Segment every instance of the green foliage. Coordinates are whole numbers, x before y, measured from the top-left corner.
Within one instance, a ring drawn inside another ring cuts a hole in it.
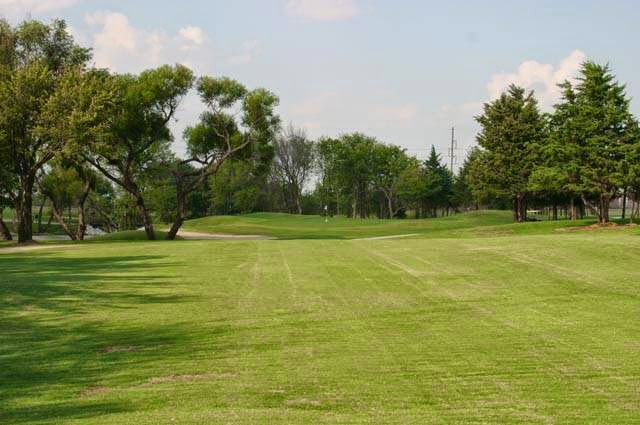
[[[93,119],[105,98],[97,97],[88,102],[87,89],[85,66],[90,56],[88,50],[77,46],[68,32],[64,21],[56,20],[48,24],[28,19],[14,28],[3,19],[0,23],[0,155],[4,171],[0,175],[0,193],[12,199],[18,216],[18,236],[21,243],[32,239],[32,198],[36,175],[44,166],[64,149],[70,138],[79,138],[80,133],[88,131],[96,123]]]
[[[49,194],[56,202],[61,209],[76,205],[77,199],[82,190],[83,182],[78,173],[74,168],[67,168],[60,166],[54,166],[41,180],[41,188]]]
[[[144,71],[139,75],[116,75],[111,78],[115,91],[113,106],[110,111],[109,124],[102,135],[85,146],[80,147],[82,155],[107,178],[119,186],[133,197],[149,239],[155,238],[152,219],[144,199],[145,184],[151,181],[150,177],[161,167],[173,160],[173,154],[169,148],[173,138],[168,125],[173,117],[182,99],[192,86],[194,79],[192,71],[181,65],[170,66],[166,65],[153,69]]]
[[[134,190],[135,183],[147,170],[170,156],[168,148],[172,138],[168,125],[180,102],[192,85],[193,77],[191,71],[182,65],[171,66],[165,65],[158,68],[145,71],[138,76],[128,75],[117,75],[112,77],[116,89],[110,126],[102,137],[93,142],[86,153],[91,156],[93,161],[107,177],[119,184],[126,190]]]
[[[480,147],[484,149],[483,160],[485,164],[480,175],[483,182],[494,193],[507,195],[514,201],[514,218],[518,221],[526,221],[526,203],[525,198],[528,190],[529,178],[536,164],[533,160],[533,153],[535,148],[545,137],[546,124],[543,116],[539,110],[533,92],[526,93],[523,88],[511,85],[506,92],[493,102],[485,103],[483,114],[475,118],[481,126],[481,130],[477,137],[477,141]]]
[[[609,202],[626,183],[629,179],[630,164],[636,164],[640,135],[636,118],[629,111],[629,99],[626,94],[624,85],[619,84],[607,66],[599,65],[592,62],[584,62],[578,82],[573,86],[568,82],[562,83],[563,97],[551,120],[551,132],[550,165],[557,169],[554,173],[562,178],[564,189],[572,193],[580,194],[586,202],[595,201],[592,206],[598,213],[600,222],[608,221]]]
[[[415,162],[410,162],[408,167],[403,171],[399,184],[399,195],[401,200],[409,207],[415,209],[417,217],[424,216],[435,217],[439,208],[445,210],[456,206],[454,199],[454,176],[442,163],[440,157],[432,146],[428,159],[422,164]]]
[[[240,83],[227,77],[217,78],[206,76],[200,78],[197,85],[197,89],[203,102],[207,104],[210,108],[215,110],[223,108],[228,108],[233,106],[247,95],[247,89]]]
[[[211,179],[212,207],[215,214],[234,214],[251,212],[255,211],[259,201],[259,183],[263,176],[256,172],[257,170],[250,161],[234,160],[226,162]]]

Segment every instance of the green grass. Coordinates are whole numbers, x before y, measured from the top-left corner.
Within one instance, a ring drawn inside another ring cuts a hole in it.
[[[186,221],[183,230],[214,233],[245,234],[255,234],[271,236],[283,239],[350,239],[405,234],[419,234],[423,236],[438,237],[456,236],[458,231],[483,226],[506,224],[512,222],[511,214],[506,211],[480,211],[463,214],[459,214],[437,219],[406,220],[353,219],[342,217],[334,217],[325,222],[325,217],[310,215],[294,215],[274,213],[257,213],[238,216],[214,216]]]
[[[137,242],[101,241],[20,253],[0,252],[0,423],[33,424],[369,423],[422,424],[505,423],[632,424],[640,417],[640,284],[640,234],[635,230],[561,232],[544,223],[471,227],[450,224],[449,219],[434,220],[422,238],[377,240],[301,240]],[[283,216],[277,226],[262,222],[261,228],[287,228],[289,238],[302,226],[297,216],[288,227]],[[356,230],[344,222],[345,237],[379,234],[387,229]],[[440,230],[447,238],[432,237]]]

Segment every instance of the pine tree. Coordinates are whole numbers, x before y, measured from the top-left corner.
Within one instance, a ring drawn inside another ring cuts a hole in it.
[[[533,92],[526,93],[524,89],[512,84],[497,100],[485,104],[483,114],[475,118],[482,127],[477,137],[478,143],[484,150],[483,158],[487,165],[484,175],[484,185],[499,194],[508,195],[512,201],[515,221],[521,222],[526,220],[526,206],[529,176],[536,165],[532,154],[533,148],[544,138],[545,124],[544,116],[540,113]]]
[[[552,135],[557,146],[559,166],[564,170],[568,182],[567,187],[570,191],[578,193],[586,205],[596,212],[600,223],[606,223],[609,219],[609,205],[611,200],[624,185],[628,175],[628,164],[636,162],[631,157],[639,142],[637,121],[629,111],[629,99],[625,92],[625,86],[618,83],[607,65],[600,65],[590,61],[583,64],[577,84],[573,86],[568,82],[562,83],[563,93],[562,101],[557,105],[552,122]]]
[[[436,216],[438,208],[447,209],[450,207],[453,188],[453,177],[450,171],[442,164],[440,156],[437,154],[434,146],[432,146],[429,157],[424,163],[424,181],[423,208],[432,216]]]

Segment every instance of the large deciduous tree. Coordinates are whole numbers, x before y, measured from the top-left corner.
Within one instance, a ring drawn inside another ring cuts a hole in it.
[[[528,189],[529,177],[535,166],[532,156],[532,150],[544,137],[546,127],[544,118],[538,108],[537,102],[532,92],[527,93],[523,88],[512,85],[499,98],[484,105],[483,114],[475,118],[482,127],[477,137],[478,144],[484,149],[485,173],[485,182],[498,192],[502,192],[510,197],[513,205],[514,221],[521,222],[526,220],[526,198]]]
[[[209,109],[202,113],[198,124],[185,130],[188,158],[181,161],[177,161],[172,172],[175,182],[177,201],[177,209],[175,218],[166,239],[174,239],[187,216],[187,196],[207,182],[227,160],[244,155],[263,156],[271,157],[273,153],[272,143],[280,122],[275,110],[279,100],[274,94],[265,89],[260,88],[249,91],[239,82],[225,77],[215,78],[206,76],[199,79],[197,89],[201,99]]]
[[[45,164],[63,149],[68,140],[60,131],[60,119],[64,119],[66,126],[75,126],[90,117],[91,110],[80,111],[75,108],[79,92],[85,88],[83,77],[84,67],[90,56],[89,51],[78,46],[68,32],[64,21],[56,20],[49,25],[36,21],[26,21],[16,27],[12,26],[0,19],[0,146],[7,156],[3,160],[4,176],[0,178],[4,193],[11,199],[17,215],[17,230],[19,243],[32,240],[32,199],[36,176]]]
[[[335,158],[338,179],[344,192],[350,194],[352,218],[356,218],[358,215],[362,218],[368,217],[368,198],[373,174],[375,170],[374,158],[372,154],[374,147],[378,142],[375,138],[359,133],[350,133],[342,136],[339,141]]]
[[[114,102],[109,127],[91,143],[80,148],[85,159],[110,180],[118,185],[132,196],[137,210],[142,219],[147,238],[151,240],[155,239],[155,232],[151,215],[145,202],[143,182],[145,174],[172,156],[169,149],[172,137],[169,125],[181,101],[192,86],[194,78],[192,71],[182,65],[164,66],[145,71],[138,75],[113,75],[114,93]]]
[[[291,212],[295,211],[299,214],[302,214],[301,198],[304,186],[308,181],[311,175],[314,165],[316,154],[316,150],[314,142],[308,139],[306,134],[302,129],[297,129],[290,125],[287,129],[278,136],[275,141],[275,149],[274,168],[278,178],[281,182],[285,196],[285,200]]]
[[[401,187],[402,177],[405,170],[409,168],[411,162],[404,149],[394,145],[377,144],[373,150],[375,165],[373,179],[374,186],[383,193],[386,203],[387,212],[388,218],[393,218],[402,207],[398,201],[398,193]]]

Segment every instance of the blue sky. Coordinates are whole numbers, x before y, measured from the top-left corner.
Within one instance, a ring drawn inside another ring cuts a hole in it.
[[[360,131],[406,148],[422,158],[432,143],[444,154],[452,124],[457,128],[461,156],[473,144],[477,127],[472,119],[484,102],[493,98],[512,81],[536,90],[543,109],[548,109],[557,98],[556,82],[573,77],[584,58],[609,63],[632,97],[640,96],[640,50],[637,46],[640,3],[632,1],[522,1],[312,0],[185,0],[181,1],[113,0],[0,0],[0,12],[14,22],[28,15],[38,18],[66,18],[79,42],[94,48],[95,65],[109,67],[118,72],[134,72],[164,63],[184,62],[200,74],[225,75],[241,80],[250,87],[264,86],[279,95],[281,102],[279,110],[284,122],[305,127],[312,137]],[[191,95],[181,108],[175,128],[177,152],[181,150],[181,128],[194,122],[203,106]],[[633,111],[640,112],[640,102],[633,100]]]

